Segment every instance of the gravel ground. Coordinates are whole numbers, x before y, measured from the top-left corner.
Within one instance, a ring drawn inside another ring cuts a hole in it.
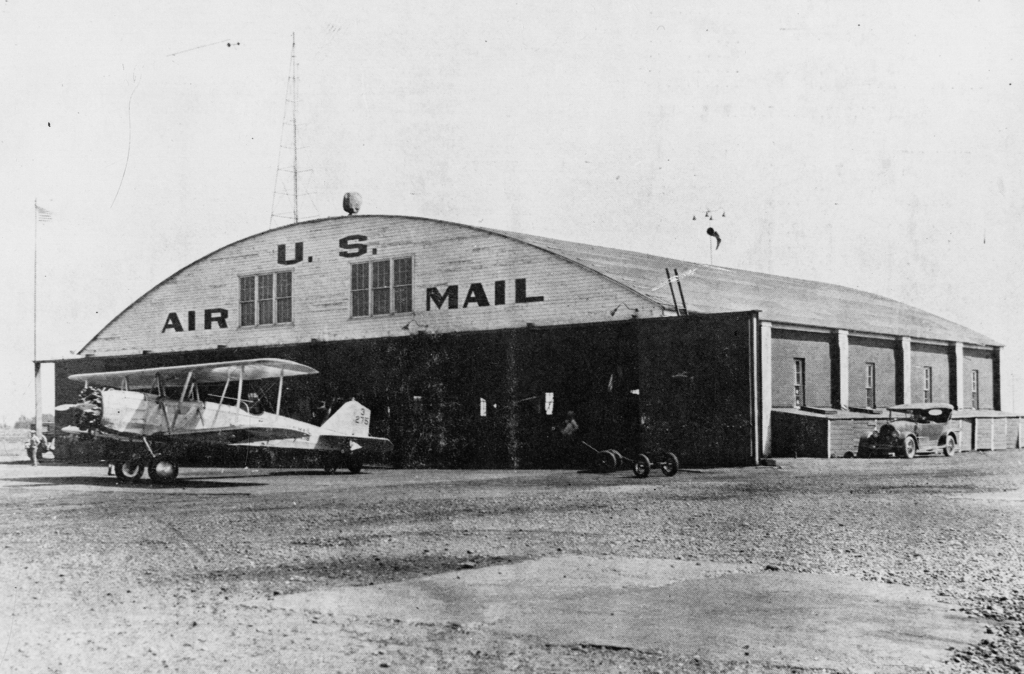
[[[179,487],[117,486],[102,467],[30,466],[22,462],[0,464],[0,672],[242,672],[457,671],[587,672],[594,671],[777,672],[796,670],[747,661],[738,653],[701,661],[666,652],[554,647],[535,639],[497,636],[463,626],[360,621],[269,609],[268,597],[327,587],[384,583],[452,570],[562,554],[625,556],[757,564],[790,571],[825,572],[925,589],[988,624],[988,639],[965,651],[949,651],[949,671],[1024,672],[1024,564],[1024,451],[1012,451],[902,460],[780,460],[778,467],[684,471],[670,479],[657,474],[642,482],[625,473],[603,475],[565,471],[371,471],[361,475],[183,468]]]

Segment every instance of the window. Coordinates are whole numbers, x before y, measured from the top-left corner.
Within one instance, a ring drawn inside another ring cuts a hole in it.
[[[398,259],[356,263],[351,266],[351,316],[355,317],[385,315],[395,313],[408,313],[412,311],[412,257]]]
[[[933,371],[931,366],[926,366],[923,368],[924,372],[923,390],[924,396],[924,402],[929,403],[933,401]]]
[[[258,315],[258,324],[261,325],[273,324],[273,306],[274,274],[266,274],[257,276],[258,303],[257,301]]]
[[[866,363],[865,374],[866,402],[866,407],[871,408],[875,408],[876,404],[875,389],[875,363]]]
[[[371,262],[372,276],[372,286],[373,314],[376,315],[390,313],[391,287],[391,266],[390,261]]]
[[[251,326],[255,324],[255,277],[250,276],[240,278],[240,313],[242,326]]]
[[[290,323],[292,319],[292,271],[240,277],[240,326],[271,325],[278,323]]]
[[[803,407],[806,401],[805,396],[805,359],[799,358],[794,359],[794,407]]]
[[[412,258],[403,258],[394,260],[394,309],[395,313],[405,313],[412,312]]]
[[[352,316],[369,316],[369,263],[362,263],[360,264],[353,264],[351,270],[351,306]]]
[[[277,273],[277,323],[291,322],[292,314],[292,279],[291,272]]]
[[[971,375],[971,405],[973,409],[980,409],[980,395],[979,374],[979,370],[972,370]]]

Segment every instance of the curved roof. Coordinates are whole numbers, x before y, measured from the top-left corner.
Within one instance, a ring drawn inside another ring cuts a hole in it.
[[[109,323],[82,349],[82,353],[102,339],[115,339],[110,330],[133,312],[139,313],[145,300],[168,286],[186,284],[202,264],[234,254],[244,246],[263,239],[301,231],[304,237],[314,231],[335,236],[338,230],[357,224],[369,227],[401,225],[445,227],[463,231],[434,239],[434,244],[457,246],[468,236],[493,236],[557,258],[583,271],[604,278],[624,292],[645,300],[652,309],[646,315],[661,315],[659,307],[673,309],[673,300],[664,269],[679,270],[688,310],[698,314],[760,310],[762,319],[777,324],[848,330],[852,332],[991,346],[999,346],[991,338],[938,316],[885,297],[837,285],[695,263],[653,255],[424,218],[400,216],[367,215],[306,221],[255,234],[218,249],[181,269],[137,299]]]
[[[697,313],[731,312],[759,309],[763,320],[779,323],[848,330],[858,332],[994,346],[1001,345],[985,335],[933,314],[879,295],[837,285],[677,260],[658,256],[505,231],[487,230],[538,247],[592,269],[632,289],[640,295],[672,308],[672,295],[666,283],[665,268],[679,272],[688,310]]]

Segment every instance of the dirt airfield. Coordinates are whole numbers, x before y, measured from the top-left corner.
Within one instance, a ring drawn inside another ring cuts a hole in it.
[[[1024,452],[1015,450],[905,460],[780,460],[778,467],[683,471],[674,477],[546,471],[428,471],[369,469],[361,475],[307,471],[183,468],[175,486],[118,485],[103,466],[30,465],[18,456],[0,461],[0,672],[613,672],[1024,671]]]

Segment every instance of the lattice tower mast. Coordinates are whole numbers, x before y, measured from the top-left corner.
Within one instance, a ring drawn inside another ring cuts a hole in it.
[[[300,194],[312,200],[310,194],[299,192],[299,174],[308,172],[299,170],[298,159],[298,130],[297,113],[298,91],[298,65],[296,57],[295,35],[293,32],[291,53],[284,120],[282,126],[275,184],[274,201],[271,214],[269,228],[274,228],[276,219],[299,223],[299,206]],[[291,161],[291,166],[281,166],[285,151]],[[288,207],[284,204],[290,205],[290,212],[283,210]]]

